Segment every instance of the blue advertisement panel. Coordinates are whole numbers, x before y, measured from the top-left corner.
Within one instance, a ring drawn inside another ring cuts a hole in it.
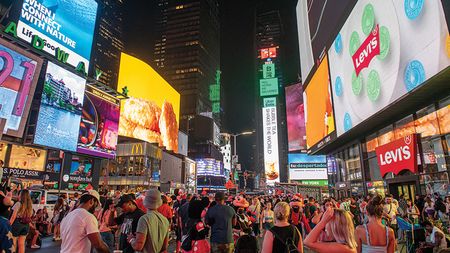
[[[34,143],[36,144],[75,152],[77,149],[78,137],[84,97],[86,80],[82,78],[50,62],[49,61],[45,78],[44,86],[35,134]]]
[[[95,0],[79,0],[75,1],[69,0],[24,0],[18,24],[18,37],[29,42],[33,42],[33,35],[36,35],[43,39],[44,45],[43,50],[53,55],[58,52],[58,48],[68,54],[67,62],[71,65],[76,66],[81,61],[85,63],[86,69],[88,69],[89,61],[90,57],[98,5]]]
[[[326,179],[328,178],[327,171],[327,161],[326,156],[320,155],[309,155],[305,153],[292,153],[288,155],[289,170],[290,180],[309,180]]]
[[[0,118],[7,120],[2,133],[16,137],[22,137],[24,126],[27,119],[32,98],[33,97],[42,62],[38,57],[31,54],[3,40],[0,40],[0,67],[1,71],[0,78]]]

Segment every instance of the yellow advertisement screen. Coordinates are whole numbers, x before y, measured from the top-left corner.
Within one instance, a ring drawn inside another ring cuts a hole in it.
[[[335,131],[333,110],[329,85],[328,62],[327,56],[325,57],[319,66],[317,70],[306,88],[304,97],[306,108],[305,118],[307,141],[308,148],[310,148],[330,134]]]
[[[121,112],[119,124],[119,135],[125,136],[138,139],[152,143],[157,143],[161,146],[165,146],[169,150],[178,151],[178,128],[180,108],[180,94],[152,68],[144,62],[122,52],[120,65],[118,85],[118,91],[122,91],[122,88],[127,87],[129,99],[123,100],[121,104]]]

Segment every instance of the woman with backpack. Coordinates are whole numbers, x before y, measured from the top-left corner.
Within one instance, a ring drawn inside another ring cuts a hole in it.
[[[25,253],[25,241],[28,234],[30,230],[30,222],[31,224],[33,214],[32,203],[29,192],[28,190],[22,190],[20,193],[19,200],[20,201],[16,202],[12,209],[13,211],[12,215],[10,219],[10,224],[12,224],[12,233],[14,237],[14,247],[18,246],[17,247],[17,253]]]
[[[264,238],[262,249],[262,253],[283,252],[298,252],[303,253],[303,244],[301,235],[298,229],[294,226],[289,223],[288,220],[290,216],[290,206],[285,202],[279,202],[274,209],[275,223],[273,227],[267,231]]]

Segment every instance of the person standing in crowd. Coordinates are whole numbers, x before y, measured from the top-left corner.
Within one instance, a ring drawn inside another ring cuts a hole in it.
[[[235,242],[244,232],[244,231],[248,231],[251,227],[251,222],[245,211],[249,206],[248,202],[245,198],[241,196],[237,196],[233,202],[233,205],[235,209],[236,215],[236,225],[233,226],[233,238]]]
[[[146,194],[142,204],[147,208],[147,213],[139,218],[136,234],[128,234],[127,242],[128,242],[134,250],[144,253],[149,253],[164,252],[167,248],[169,240],[169,223],[166,217],[165,217],[156,210],[160,207],[162,203],[161,194],[159,190],[155,189],[151,189],[146,192]]]
[[[168,197],[164,195],[161,195],[162,203],[163,204],[159,207],[158,207],[157,211],[161,214],[168,219],[168,220],[170,224],[173,216],[173,212],[172,208],[168,205],[169,200],[169,198],[171,202],[171,198]]]
[[[53,241],[57,241],[61,240],[60,229],[60,224],[64,216],[64,202],[62,198],[58,198],[58,199],[54,207],[53,214],[52,222],[54,229]]]
[[[435,210],[434,203],[430,197],[426,197],[425,199],[424,206],[422,212],[422,218],[425,222],[426,219],[429,219],[434,220],[435,214],[436,213]]]
[[[87,253],[91,252],[91,246],[99,253],[105,253],[110,252],[108,247],[101,238],[96,217],[93,215],[100,202],[100,197],[98,192],[94,190],[90,190],[81,195],[78,207],[66,216],[61,223],[61,237],[62,235],[61,253]]]
[[[377,252],[394,253],[396,246],[396,241],[393,229],[387,226],[382,224],[381,220],[384,212],[383,200],[381,196],[376,196],[367,204],[366,208],[368,216],[368,223],[357,227],[355,233],[356,239],[358,246],[358,253],[366,253]]]
[[[3,191],[4,187],[2,179],[3,177],[3,170],[4,164],[3,160],[0,159],[0,191]]]
[[[121,208],[122,214],[115,219],[116,224],[120,226],[119,249],[123,251],[123,253],[134,253],[134,250],[130,244],[127,240],[127,236],[130,235],[135,234],[137,230],[139,218],[144,215],[143,211],[137,207],[133,194],[124,194],[120,199],[120,200],[116,206]]]
[[[398,200],[399,206],[399,213],[403,215],[407,214],[406,213],[406,210],[408,206],[407,205],[407,200],[405,198],[404,194],[401,194],[399,198],[399,202]]]
[[[103,206],[103,210],[99,213],[97,217],[99,222],[99,230],[102,240],[107,244],[110,251],[112,252],[114,249],[114,235],[111,228],[113,223],[116,216],[116,211],[115,213],[114,205],[112,199],[106,199]]]
[[[29,191],[25,189],[21,191],[19,197],[19,201],[15,203],[12,209],[13,211],[12,215],[10,219],[10,224],[12,224],[12,233],[14,237],[14,244],[17,249],[18,253],[25,253],[25,241],[30,229],[30,224],[32,221],[33,210],[32,207],[32,203],[29,192]]]
[[[418,224],[419,222],[419,218],[420,212],[417,206],[409,199],[407,200],[406,215],[406,216],[410,222],[414,224]]]
[[[396,217],[398,213],[398,206],[394,203],[393,202],[393,198],[391,194],[387,194],[385,198],[384,211],[384,217],[387,221],[389,227],[391,227],[394,231],[394,232],[397,237],[397,232],[398,228],[397,221]]]
[[[216,206],[210,207],[206,215],[205,219],[207,224],[211,226],[211,235],[210,239],[211,243],[211,253],[232,253],[234,248],[233,237],[233,232],[232,228],[236,223],[236,214],[233,208],[229,206],[225,205],[225,196],[223,192],[217,192],[215,195]]]
[[[264,236],[264,233],[271,228],[274,224],[274,213],[272,210],[272,204],[269,200],[266,204],[265,208],[262,213],[261,218],[261,222],[262,226],[261,231],[263,231],[263,234],[262,232],[261,237]],[[265,230],[262,230],[263,229]]]
[[[253,232],[256,237],[259,236],[260,232],[260,221],[261,209],[261,205],[259,200],[258,197],[254,197],[252,200],[252,204],[248,209],[249,212],[251,216],[252,224],[252,228]]]
[[[187,249],[182,249],[184,253],[203,253],[210,252],[210,244],[206,238],[209,233],[209,229],[201,219],[201,215],[205,207],[205,201],[195,200],[191,200],[189,207],[188,213],[189,219],[187,223],[188,235],[187,233],[188,238],[188,242],[191,241],[191,244],[186,245]]]
[[[312,222],[313,218],[319,215],[319,211],[316,205],[316,202],[314,198],[309,196],[308,203],[305,208],[306,208],[306,213],[305,211],[306,216],[309,221],[309,226],[310,224],[311,229],[315,227],[316,224]]]
[[[305,239],[304,244],[309,248],[319,253],[355,253],[357,250],[357,244],[355,239],[353,222],[351,216],[347,211],[340,209],[329,208],[324,214],[322,219]],[[330,233],[334,238],[334,242],[323,242],[319,241],[321,234],[325,229],[325,227],[329,223]]]
[[[79,196],[78,192],[75,192],[74,195],[73,199],[69,202],[69,212],[75,209],[79,202]]]
[[[13,241],[12,228],[8,219],[10,215],[10,209],[12,205],[13,207],[13,203],[10,197],[5,196],[5,195],[0,189],[0,252],[10,253],[14,252]]]
[[[289,223],[288,221],[290,214],[290,206],[285,202],[280,202],[274,207],[275,222],[274,226],[265,233],[262,249],[262,253],[283,252],[287,252],[293,246],[297,247],[298,252],[303,253],[303,245],[302,238],[301,234],[297,228]],[[288,245],[288,242],[292,242],[292,245]]]

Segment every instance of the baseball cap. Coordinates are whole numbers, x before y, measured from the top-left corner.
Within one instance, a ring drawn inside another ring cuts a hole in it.
[[[82,196],[85,195],[90,195],[96,198],[99,204],[100,204],[100,197],[99,193],[95,190],[86,190],[82,195]]]
[[[131,201],[132,202],[137,206],[134,195],[132,194],[124,194],[120,199],[118,203],[115,207],[121,207],[123,204]]]

